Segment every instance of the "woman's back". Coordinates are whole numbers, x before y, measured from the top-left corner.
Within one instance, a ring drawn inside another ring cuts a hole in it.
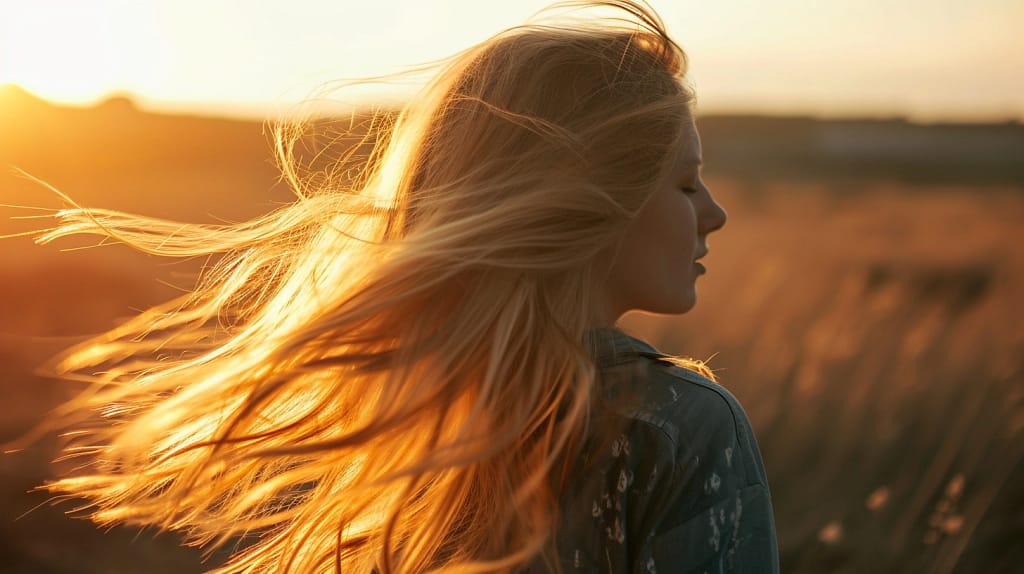
[[[618,329],[599,329],[593,333],[602,397],[602,414],[592,422],[596,428],[618,429],[609,440],[596,440],[580,459],[580,480],[568,486],[563,495],[563,516],[559,537],[562,566],[566,572],[778,572],[777,542],[766,474],[748,418],[737,400],[720,385]]]

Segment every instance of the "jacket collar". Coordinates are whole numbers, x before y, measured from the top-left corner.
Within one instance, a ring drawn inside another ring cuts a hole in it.
[[[604,368],[632,360],[638,356],[649,355],[662,356],[663,354],[646,342],[629,335],[617,327],[603,327],[589,330],[587,334],[587,343],[592,356],[598,368]]]

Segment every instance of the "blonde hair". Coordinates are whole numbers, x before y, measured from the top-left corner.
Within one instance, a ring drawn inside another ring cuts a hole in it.
[[[284,175],[298,194],[296,202],[254,221],[226,226],[188,225],[93,209],[60,211],[60,225],[40,238],[44,243],[71,234],[100,234],[153,254],[176,257],[223,254],[191,293],[149,310],[65,355],[60,371],[95,383],[63,411],[76,430],[66,452],[87,456],[87,470],[47,485],[54,492],[90,499],[93,520],[183,530],[195,545],[237,545],[222,573],[283,571],[476,572],[512,571],[538,565],[557,570],[553,552],[560,486],[570,477],[574,450],[587,437],[597,372],[586,343],[592,312],[618,239],[661,179],[691,112],[692,92],[683,82],[686,58],[647,5],[625,0],[560,5],[615,8],[620,17],[534,23],[508,30],[450,59],[386,130],[361,175],[342,185],[339,164],[313,180],[301,175],[294,152],[299,130],[280,129],[276,149]]]

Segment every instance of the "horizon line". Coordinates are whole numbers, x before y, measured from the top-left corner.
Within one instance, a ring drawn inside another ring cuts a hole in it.
[[[263,121],[308,113],[316,115],[365,111],[372,108],[400,107],[404,100],[400,98],[366,96],[358,103],[329,102],[311,110],[303,108],[310,102],[229,101],[161,100],[122,90],[113,90],[93,99],[72,101],[51,99],[40,95],[15,82],[0,83],[0,108],[4,107],[3,99],[13,91],[54,107],[86,110],[104,107],[119,102],[142,113],[146,113],[243,121]],[[697,116],[714,116],[807,119],[819,121],[894,121],[925,125],[932,124],[966,124],[989,125],[1024,124],[1024,111],[1016,113],[1010,111],[973,114],[915,114],[905,111],[874,109],[865,108],[860,110],[848,109],[829,111],[796,108],[788,109],[719,105],[697,109]]]

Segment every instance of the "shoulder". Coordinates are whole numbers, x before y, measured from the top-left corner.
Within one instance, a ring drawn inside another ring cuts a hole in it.
[[[684,427],[694,431],[715,427],[722,433],[732,432],[738,440],[743,440],[749,425],[749,419],[739,402],[726,388],[686,366],[683,360],[658,351],[645,342],[627,335],[616,329],[608,329],[602,336],[597,353],[597,361],[602,393],[609,404],[616,404],[620,413],[649,423],[663,430],[675,444],[686,436]]]
[[[674,363],[671,357],[659,357],[642,356],[635,359],[644,368],[638,369],[645,377],[640,383],[646,395],[644,405],[631,416],[649,419],[651,423],[663,428],[667,436],[675,444],[691,441],[697,436],[713,434],[720,440],[743,440],[749,423],[746,413],[734,395],[723,386],[694,371]]]
[[[728,389],[704,376],[680,365],[671,357],[652,350],[642,350],[602,368],[602,376],[611,395],[629,395],[630,399],[617,401],[619,414],[641,423],[633,428],[648,426],[656,429],[661,441],[666,442],[675,462],[681,466],[700,466],[714,458],[723,458],[741,482],[748,484],[767,483],[748,416],[738,400]]]

